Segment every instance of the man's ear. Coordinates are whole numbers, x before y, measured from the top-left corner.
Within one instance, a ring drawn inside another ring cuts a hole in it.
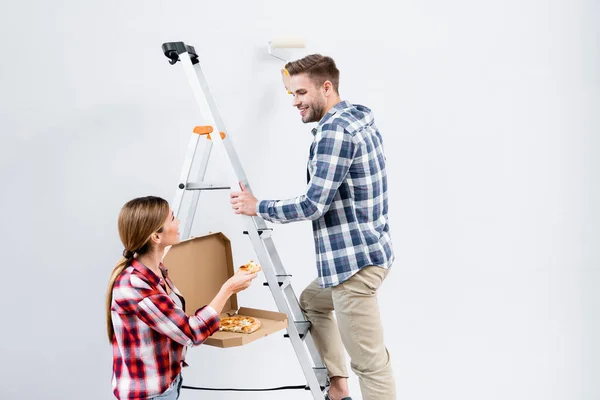
[[[323,85],[324,88],[327,96],[328,95],[333,92],[333,87],[332,83],[328,80],[326,80]]]

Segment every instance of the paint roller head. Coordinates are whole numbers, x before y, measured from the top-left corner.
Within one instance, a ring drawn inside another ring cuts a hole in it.
[[[305,41],[303,38],[295,36],[290,36],[286,37],[281,37],[275,38],[269,42],[271,48],[302,48],[306,47]]]

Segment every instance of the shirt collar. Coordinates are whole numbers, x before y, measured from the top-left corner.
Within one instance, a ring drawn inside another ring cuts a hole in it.
[[[163,278],[158,276],[150,269],[143,264],[137,259],[133,259],[131,266],[139,272],[152,284],[156,286],[163,282]],[[168,275],[168,271],[162,263],[158,266],[166,277]]]
[[[311,130],[312,134],[315,135],[320,127],[326,122],[334,115],[340,111],[351,107],[351,104],[347,101],[343,100],[345,101],[341,101],[332,107],[321,119],[316,127]]]

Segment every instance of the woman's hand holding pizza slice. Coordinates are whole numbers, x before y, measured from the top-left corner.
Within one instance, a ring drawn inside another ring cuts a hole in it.
[[[250,334],[261,328],[261,321],[254,317],[238,315],[234,315],[229,317],[225,317],[221,319],[221,323],[220,330],[226,332],[243,333]],[[249,261],[249,262],[241,266],[232,278],[229,279],[236,288],[241,287],[240,291],[246,288],[250,285],[252,279],[256,277],[258,272],[262,270],[261,266],[252,260]]]

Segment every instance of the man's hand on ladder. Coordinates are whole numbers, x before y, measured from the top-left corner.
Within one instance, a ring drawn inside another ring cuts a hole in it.
[[[251,216],[255,216],[258,214],[256,212],[257,200],[246,188],[242,182],[240,182],[241,192],[232,192],[230,195],[232,207],[236,214],[239,214]]]

